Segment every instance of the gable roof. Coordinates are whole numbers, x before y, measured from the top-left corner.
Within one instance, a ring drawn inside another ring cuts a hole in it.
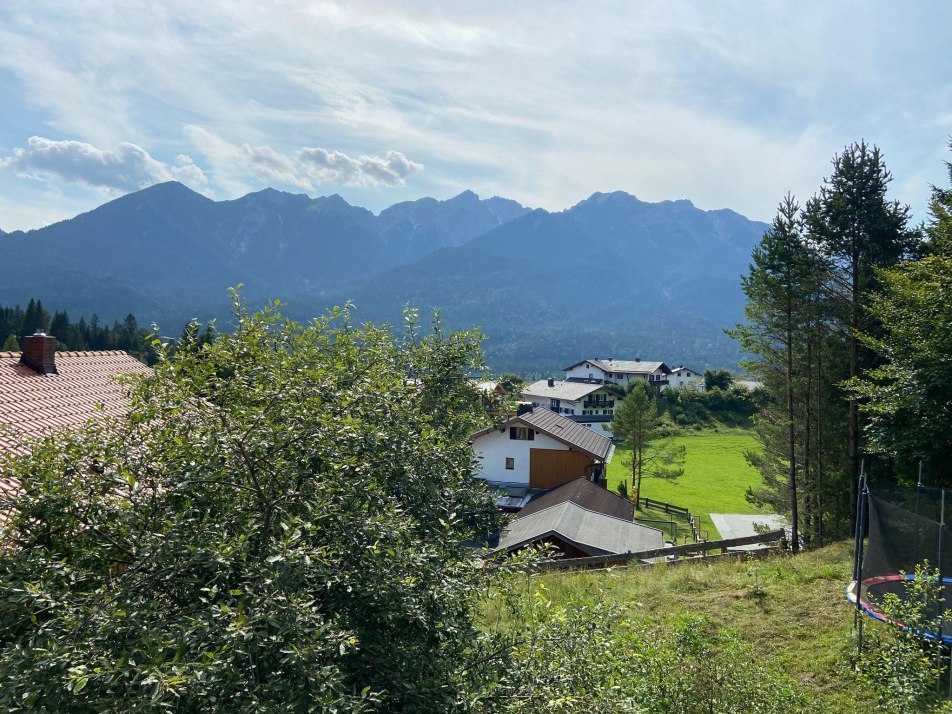
[[[682,365],[675,368],[671,370],[672,375],[673,374],[684,371],[701,376],[703,376],[698,372],[688,367]]]
[[[471,441],[492,432],[520,424],[530,427],[598,460],[608,463],[611,459],[614,452],[614,445],[611,439],[551,411],[545,407],[536,407],[511,417],[500,425],[486,428],[471,435]]]
[[[518,517],[521,518],[562,503],[571,502],[587,510],[628,521],[634,521],[634,505],[630,500],[613,493],[585,478],[579,478],[535,497],[519,512]]]
[[[79,426],[101,412],[115,417],[124,414],[130,405],[125,388],[113,380],[117,375],[151,373],[149,368],[123,351],[101,351],[97,352],[56,352],[57,374],[41,374],[20,363],[20,352],[0,352],[0,452],[24,453],[26,449],[23,443],[27,439],[45,436],[58,428]]]
[[[576,401],[604,386],[602,383],[595,384],[582,382],[555,380],[552,387],[548,386],[548,380],[544,379],[530,384],[522,390],[522,395],[536,396],[545,398],[562,399],[570,401]]]
[[[513,520],[503,532],[496,547],[496,551],[513,550],[553,535],[558,536],[591,555],[639,552],[664,547],[664,538],[661,530],[588,510],[572,502],[565,502]]]
[[[664,362],[653,361],[601,359],[592,359],[582,360],[565,368],[566,371],[583,364],[589,363],[599,367],[602,371],[610,373],[649,374],[654,372],[660,369],[664,374],[670,374],[671,370]]]
[[[42,374],[22,364],[19,352],[0,352],[0,456],[27,454],[29,439],[45,437],[60,428],[78,427],[98,415],[122,416],[130,408],[126,388],[114,379],[118,375],[151,373],[151,369],[123,351],[55,352],[58,374]],[[0,479],[0,498],[15,495],[20,485],[13,479]]]

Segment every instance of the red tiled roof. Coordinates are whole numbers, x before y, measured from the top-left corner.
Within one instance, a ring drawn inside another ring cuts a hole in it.
[[[56,353],[57,374],[41,374],[20,363],[20,352],[0,352],[0,455],[27,453],[25,442],[32,438],[43,437],[60,428],[80,426],[98,414],[121,416],[129,409],[129,399],[125,388],[114,379],[119,375],[151,373],[151,369],[123,351],[72,351]],[[17,484],[0,479],[0,497],[16,489]]]

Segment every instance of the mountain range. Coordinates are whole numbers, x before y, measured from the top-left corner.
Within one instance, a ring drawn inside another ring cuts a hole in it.
[[[280,296],[292,316],[303,319],[351,299],[358,320],[397,321],[408,303],[425,313],[438,307],[448,327],[481,326],[488,358],[494,369],[544,374],[584,356],[614,355],[684,362],[696,368],[736,364],[736,346],[722,331],[742,319],[743,297],[738,280],[766,226],[729,210],[703,211],[686,200],[645,203],[624,192],[598,193],[561,212],[536,211],[504,198],[481,199],[470,190],[444,202],[429,198],[395,204],[376,215],[337,196],[314,198],[267,189],[230,201],[213,201],[173,181],[128,194],[80,216],[33,231],[0,233],[0,304],[9,305],[39,296],[47,307],[111,320],[132,312],[142,322],[158,321],[164,334],[176,334],[185,319],[227,315],[227,288],[241,283],[251,304]]]

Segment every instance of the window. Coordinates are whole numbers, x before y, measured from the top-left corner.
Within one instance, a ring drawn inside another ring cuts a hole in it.
[[[506,457],[505,462],[505,468],[508,470],[514,470],[514,458],[512,457]]]
[[[534,440],[534,431],[526,427],[514,427],[510,427],[510,440]]]

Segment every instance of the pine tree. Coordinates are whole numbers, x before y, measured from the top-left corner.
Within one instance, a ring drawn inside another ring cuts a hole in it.
[[[741,279],[748,300],[745,312],[748,324],[737,327],[732,333],[740,342],[744,351],[758,355],[758,359],[745,365],[765,386],[774,398],[757,422],[757,433],[764,450],[760,454],[748,454],[748,459],[762,474],[768,493],[751,493],[752,499],[771,503],[776,509],[790,513],[793,551],[800,549],[800,494],[798,488],[806,473],[800,457],[805,458],[804,442],[797,436],[803,433],[801,390],[810,372],[809,360],[805,362],[802,352],[809,321],[808,308],[820,282],[819,276],[824,266],[803,239],[800,206],[790,194],[780,205],[771,227],[754,251],[749,273]]]
[[[869,321],[864,311],[870,295],[877,287],[875,268],[891,266],[912,253],[920,242],[919,232],[908,228],[909,207],[887,199],[887,190],[892,178],[884,163],[880,150],[861,141],[848,147],[833,159],[833,173],[805,207],[805,220],[810,240],[830,262],[835,292],[844,308],[840,326],[848,351],[848,376],[855,379],[862,370],[875,365],[872,353],[860,345],[860,332],[876,334],[881,331]],[[848,400],[848,474],[851,505],[856,503],[862,421],[858,399],[853,395]],[[854,516],[850,516],[850,531],[855,529]]]

